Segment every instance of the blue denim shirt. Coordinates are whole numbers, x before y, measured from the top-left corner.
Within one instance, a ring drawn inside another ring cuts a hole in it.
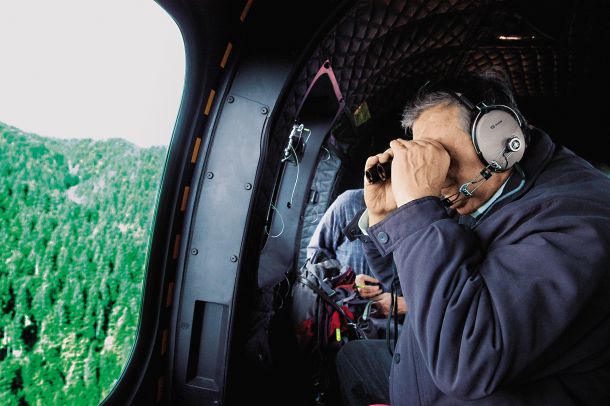
[[[365,208],[364,196],[363,189],[351,189],[340,194],[326,211],[317,226],[313,234],[307,249],[307,257],[311,258],[317,250],[321,250],[331,256],[333,256],[343,265],[350,265],[356,274],[362,274],[372,275],[368,265],[366,261],[361,240],[350,241],[342,231],[354,217]]]

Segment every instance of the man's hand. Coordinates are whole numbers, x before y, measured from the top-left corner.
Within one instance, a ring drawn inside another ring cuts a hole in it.
[[[409,141],[397,139],[390,142],[391,153],[393,157],[391,170],[392,176],[391,188],[396,205],[398,207],[417,199],[427,196],[440,196],[442,187],[445,181],[449,167],[450,158],[448,153],[438,141],[426,139]]]
[[[381,288],[379,280],[365,274],[357,274],[355,281],[356,286],[361,297],[366,299],[373,300],[373,304],[377,310],[376,317],[387,317],[390,311],[391,303],[391,294],[383,291]],[[397,297],[398,307],[398,314],[402,315],[406,314],[407,308],[406,303],[403,296]]]
[[[397,208],[390,180],[383,182],[370,184],[365,175],[364,180],[364,199],[368,210],[369,220],[369,227],[381,221],[389,214]],[[365,167],[365,172],[379,163],[384,163],[392,160],[393,154],[392,150],[388,149],[384,153],[369,157],[366,162]]]
[[[355,279],[355,283],[359,294],[362,297],[370,300],[382,294],[383,292],[379,281],[371,276],[364,274],[358,274]]]
[[[390,314],[391,300],[391,293],[383,293],[372,300],[374,300],[373,304],[378,311],[379,312],[375,313],[376,317],[386,317]],[[398,315],[402,315],[406,314],[407,308],[406,303],[403,296],[397,296],[398,310]]]

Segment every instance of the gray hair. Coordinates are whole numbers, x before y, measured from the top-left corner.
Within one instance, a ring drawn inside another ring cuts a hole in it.
[[[429,87],[427,83],[417,92],[413,100],[408,103],[404,110],[401,122],[404,129],[412,127],[414,121],[419,118],[425,110],[440,105],[458,105],[460,117],[460,126],[466,133],[470,133],[470,126],[473,112],[456,97],[452,92],[462,92],[472,103],[478,103],[483,101],[488,105],[504,105],[513,109],[521,119],[523,119],[517,107],[511,83],[509,77],[505,71],[499,67],[494,66],[479,72],[467,73],[461,76],[445,78]]]
[[[450,93],[442,91],[433,91],[435,92],[428,93],[416,98],[405,106],[402,116],[401,124],[405,131],[413,126],[414,121],[418,119],[424,111],[437,106],[444,105],[454,105],[459,108],[460,122],[460,126],[466,133],[470,133],[471,112]]]

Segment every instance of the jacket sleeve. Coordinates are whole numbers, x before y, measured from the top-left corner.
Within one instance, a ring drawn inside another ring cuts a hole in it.
[[[353,192],[348,190],[339,195],[323,214],[313,234],[307,247],[307,257],[310,258],[319,250],[329,258],[336,258],[336,252],[337,248],[343,241],[345,237],[342,233],[342,229],[349,220],[347,216],[349,212],[352,199]]]
[[[322,253],[328,258],[336,258],[335,245],[333,242],[333,230],[335,222],[335,216],[332,210],[327,210],[322,217],[322,218],[316,227],[307,247],[307,258],[311,258],[317,253]]]
[[[382,256],[377,249],[370,238],[366,238],[362,237],[363,247],[366,261],[374,277],[380,281],[385,292],[390,292],[394,276],[393,261],[392,255]],[[402,296],[402,291],[398,291],[399,296]]]
[[[463,399],[477,399],[490,395],[500,387],[518,380],[526,369],[530,371],[538,357],[561,337],[565,338],[565,332],[589,299],[607,264],[608,220],[584,215],[569,215],[580,202],[548,201],[541,207],[532,207],[524,218],[521,211],[512,218],[508,216],[498,228],[492,242],[480,242],[474,232],[449,217],[437,198],[427,197],[411,202],[368,230],[372,240],[380,255],[393,255],[408,308],[415,339],[422,353],[428,370],[437,387],[447,394]]]
[[[381,282],[384,291],[390,292],[394,279],[394,272],[392,256],[382,256],[377,249],[369,236],[364,234],[360,228],[360,220],[367,209],[362,209],[355,215],[347,226],[343,230],[348,239],[353,240],[358,239],[361,241],[365,260],[373,276]],[[399,288],[398,295],[402,297],[402,293]]]

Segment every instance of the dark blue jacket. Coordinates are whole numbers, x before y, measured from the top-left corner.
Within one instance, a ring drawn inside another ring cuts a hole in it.
[[[520,176],[512,175],[500,199],[474,225],[464,226],[442,206],[438,198],[427,197],[406,204],[369,230],[372,241],[364,245],[373,272],[375,263],[387,264],[387,255],[393,255],[409,310],[397,345],[390,378],[391,405],[610,405],[610,179],[565,148],[556,147],[545,133],[535,132],[522,164],[526,183],[519,188]]]

